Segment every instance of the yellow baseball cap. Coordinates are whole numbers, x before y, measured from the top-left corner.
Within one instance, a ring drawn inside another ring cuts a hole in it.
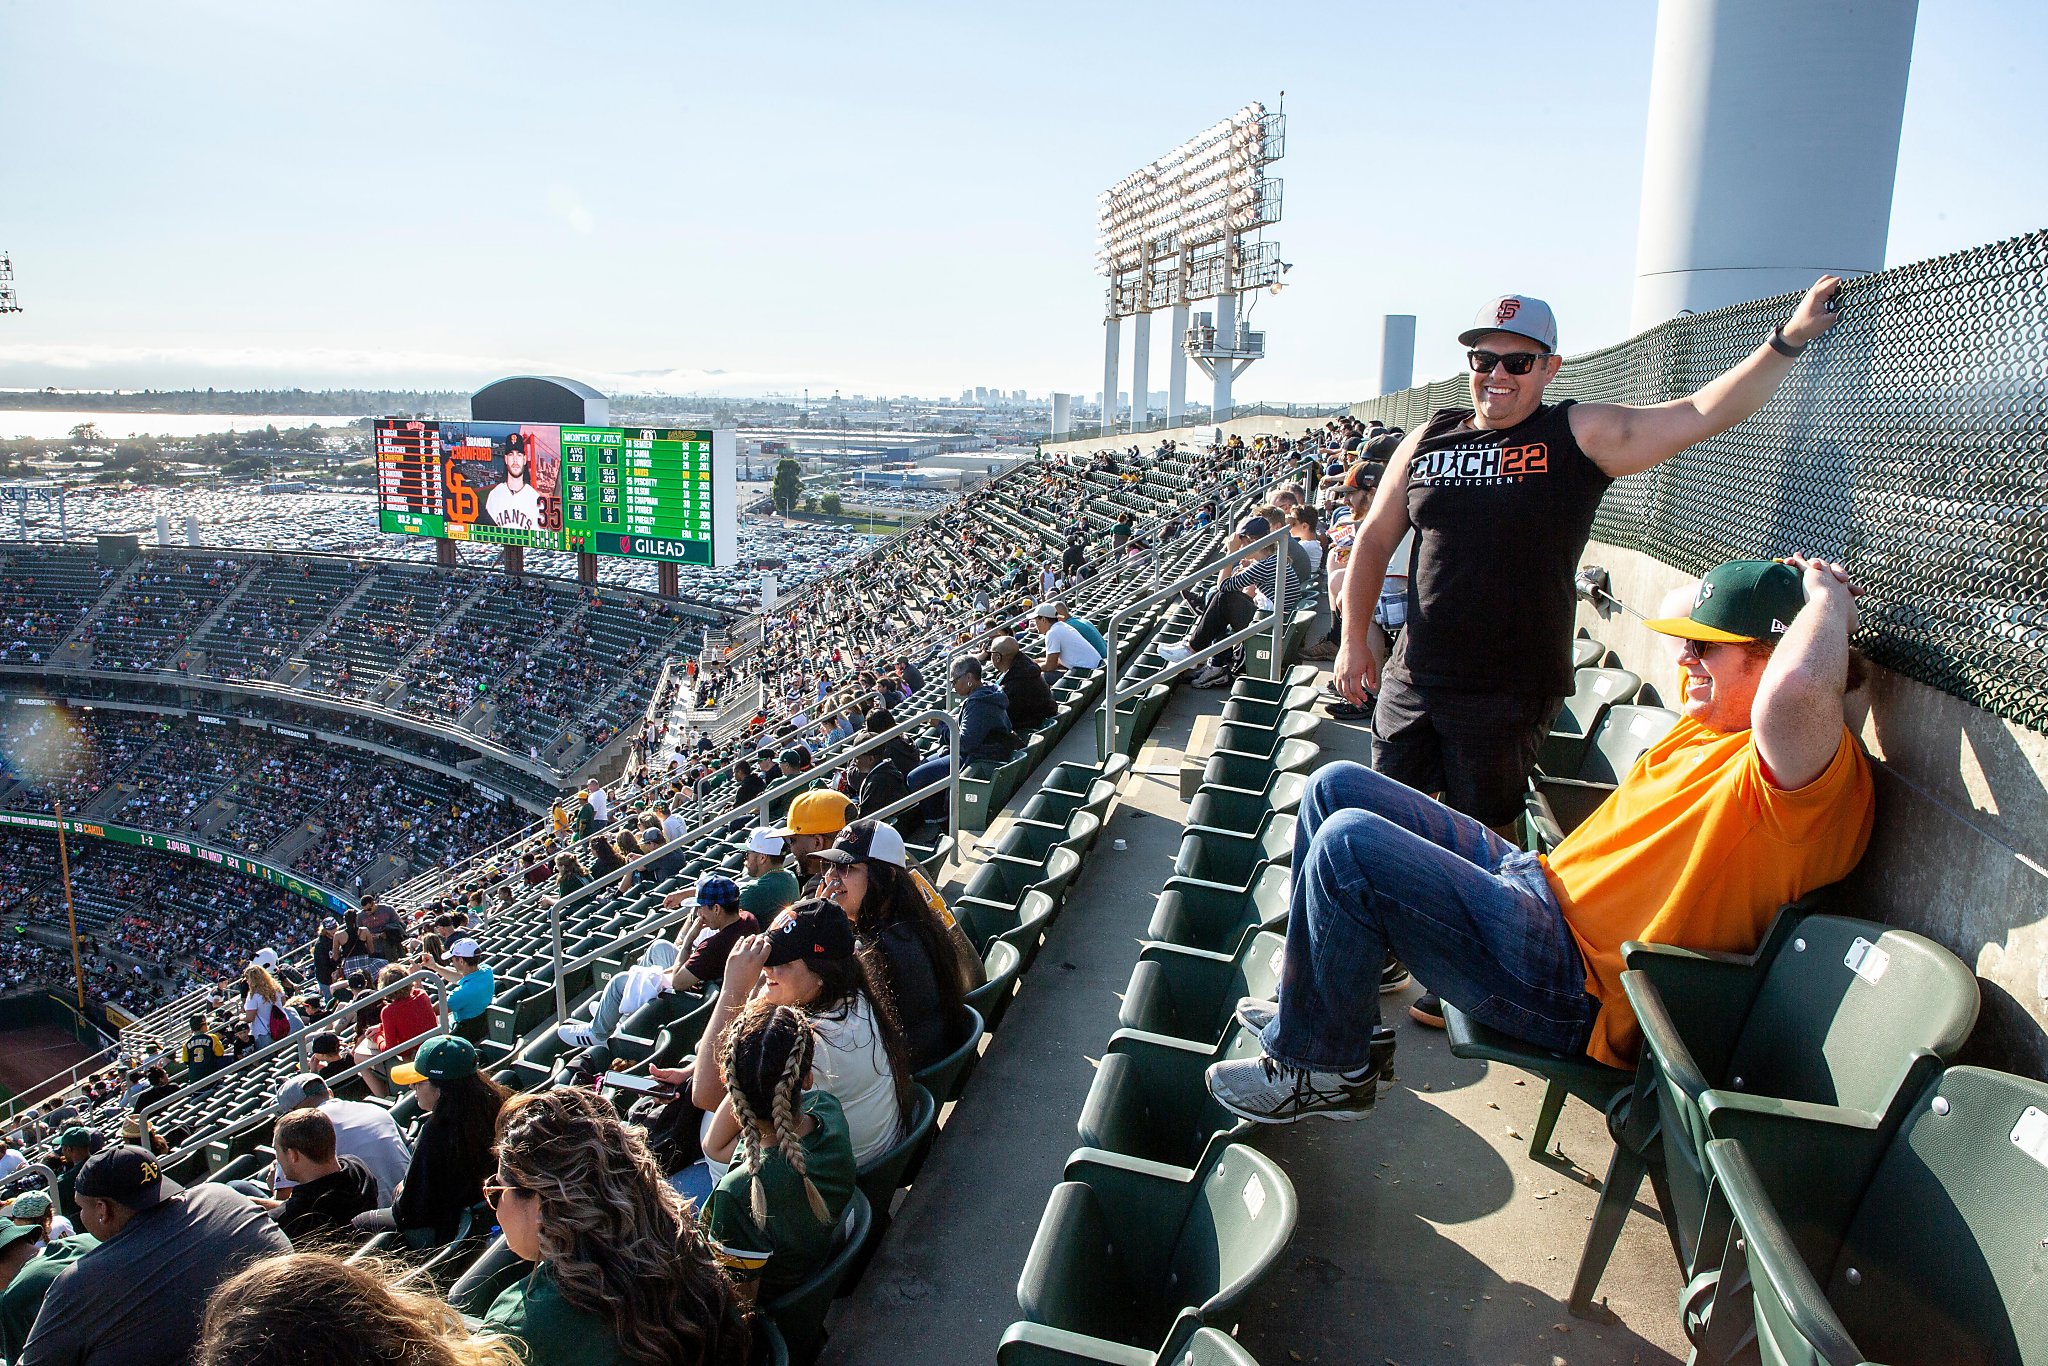
[[[846,794],[830,790],[812,790],[798,795],[789,806],[783,826],[772,831],[774,835],[786,838],[795,835],[833,835],[845,828],[852,801]]]

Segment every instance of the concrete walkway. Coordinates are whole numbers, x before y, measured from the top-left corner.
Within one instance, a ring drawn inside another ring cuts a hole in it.
[[[1600,1115],[1568,1103],[1555,1143],[1566,1156],[1541,1165],[1525,1152],[1542,1085],[1512,1070],[1452,1059],[1440,1033],[1412,1024],[1404,1011],[1417,989],[1383,1001],[1400,1032],[1399,1081],[1366,1122],[1310,1122],[1266,1134],[1263,1147],[1287,1169],[1302,1200],[1299,1227],[1288,1252],[1252,1298],[1238,1337],[1265,1366],[1287,1363],[1593,1363],[1623,1366],[1681,1360],[1685,1345],[1676,1320],[1679,1278],[1663,1233],[1650,1217],[1630,1219],[1603,1288],[1620,1321],[1603,1326],[1570,1318],[1563,1305],[1610,1148]],[[941,1137],[862,1284],[835,1308],[824,1362],[902,1366],[930,1362],[991,1362],[1003,1329],[1017,1317],[1014,1288],[1046,1200],[1078,1140],[1074,1127],[1161,883],[1170,871],[1185,811],[1173,772],[1196,715],[1220,710],[1225,694],[1178,689],[1039,957]],[[1325,719],[1318,736],[1329,758],[1363,758],[1363,730]],[[1079,726],[1053,758],[1093,761],[1093,733]]]

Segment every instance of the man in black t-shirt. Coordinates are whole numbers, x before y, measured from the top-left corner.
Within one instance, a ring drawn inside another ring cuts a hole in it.
[[[1335,669],[1338,690],[1357,707],[1375,692],[1373,768],[1407,786],[1434,794],[1516,844],[1525,778],[1542,737],[1572,687],[1570,640],[1575,611],[1574,575],[1601,497],[1611,480],[1647,470],[1752,416],[1771,398],[1805,345],[1833,325],[1840,279],[1827,274],[1812,286],[1788,319],[1732,368],[1687,397],[1651,406],[1591,402],[1545,405],[1542,394],[1561,369],[1554,315],[1543,300],[1509,293],[1489,301],[1458,339],[1467,349],[1472,407],[1442,410],[1399,443],[1356,540],[1344,588],[1343,614],[1354,623],[1372,619],[1389,558],[1411,526],[1416,533],[1406,626],[1382,677],[1361,630],[1344,634]],[[1440,1023],[1427,997],[1417,1019]],[[1390,985],[1406,979],[1390,968]]]

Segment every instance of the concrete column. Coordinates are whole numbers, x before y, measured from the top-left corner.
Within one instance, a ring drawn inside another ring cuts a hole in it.
[[[1131,401],[1131,424],[1134,432],[1141,428],[1147,415],[1148,403],[1150,332],[1150,312],[1139,312],[1133,318]]]
[[[1416,320],[1415,315],[1389,314],[1383,316],[1382,336],[1377,394],[1392,394],[1412,386]]]
[[[1102,399],[1102,433],[1107,436],[1116,429],[1119,359],[1119,319],[1113,315],[1105,318],[1105,342]]]
[[[1808,287],[1820,273],[1861,274],[1883,267],[1918,0],[1661,0],[1653,55],[1631,328],[1640,331],[1686,311],[1701,312]]]
[[[1213,364],[1212,420],[1219,422],[1225,420],[1225,410],[1233,405],[1232,388],[1237,362],[1231,359],[1218,359]],[[1236,299],[1234,294],[1226,292],[1218,295],[1214,301],[1218,349],[1227,351],[1236,347]]]
[[[1184,414],[1188,359],[1183,342],[1189,325],[1189,310],[1186,302],[1174,304],[1171,312],[1167,417],[1169,427],[1178,426]]]

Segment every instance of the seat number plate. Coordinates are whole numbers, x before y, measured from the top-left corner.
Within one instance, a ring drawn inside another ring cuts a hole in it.
[[[2044,1167],[2048,1167],[2048,1113],[2030,1105],[2023,1113],[2010,1136],[2014,1145]]]
[[[1889,953],[1871,941],[1858,936],[1852,943],[1845,957],[1845,963],[1859,978],[1874,984],[1880,980],[1888,967]]]

